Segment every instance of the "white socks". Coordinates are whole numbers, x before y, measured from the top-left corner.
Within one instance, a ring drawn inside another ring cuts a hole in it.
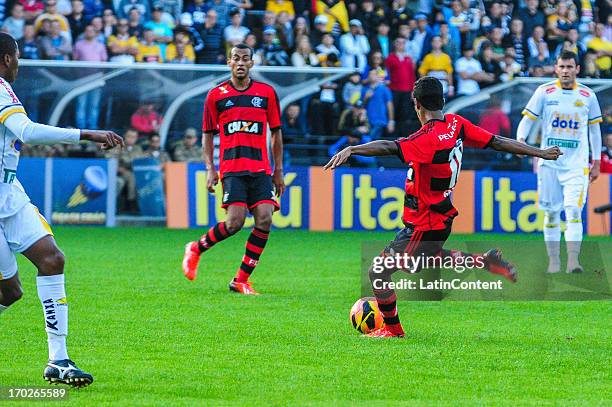
[[[580,253],[582,237],[583,237],[583,226],[581,220],[577,221],[579,222],[573,221],[568,222],[565,233],[565,237],[567,248],[568,260],[568,264],[575,265],[579,264],[578,258]]]
[[[555,273],[559,271],[560,267],[560,241],[561,237],[560,220],[560,212],[546,212],[545,214],[543,231],[547,252],[549,259],[549,264],[548,273]]]
[[[68,359],[66,347],[66,339],[68,328],[68,307],[64,285],[64,274],[49,276],[38,276],[37,281],[38,295],[42,305],[48,339],[49,351],[49,360],[59,360]]]

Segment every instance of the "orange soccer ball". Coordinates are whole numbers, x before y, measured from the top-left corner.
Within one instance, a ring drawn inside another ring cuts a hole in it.
[[[375,297],[365,297],[358,300],[351,309],[350,314],[350,320],[354,328],[361,333],[365,334],[381,328],[384,324],[383,316],[379,309]]]

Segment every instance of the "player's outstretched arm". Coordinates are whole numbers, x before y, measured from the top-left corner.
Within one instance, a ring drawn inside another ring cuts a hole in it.
[[[555,160],[563,154],[559,148],[560,147],[554,146],[543,150],[512,139],[499,136],[494,136],[489,145],[492,149],[499,151],[507,152],[518,155],[526,155],[541,158],[547,160]]]
[[[359,145],[347,147],[334,155],[324,167],[324,169],[334,169],[347,162],[352,155],[369,156],[379,156],[398,155],[399,151],[399,147],[394,141],[382,140],[379,140]]]

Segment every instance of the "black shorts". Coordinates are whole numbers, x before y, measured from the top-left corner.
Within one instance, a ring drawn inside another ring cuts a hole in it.
[[[452,223],[450,221],[446,228],[440,230],[420,231],[414,230],[412,226],[407,226],[398,232],[394,240],[390,242],[388,246],[383,250],[383,255],[387,256],[406,253],[411,256],[436,256],[440,254],[445,243],[451,233]]]
[[[222,207],[226,208],[231,205],[237,205],[246,207],[250,210],[261,204],[267,203],[273,205],[277,211],[280,207],[276,200],[271,176],[264,174],[259,175],[235,175],[227,176],[222,179],[223,196],[222,201]]]

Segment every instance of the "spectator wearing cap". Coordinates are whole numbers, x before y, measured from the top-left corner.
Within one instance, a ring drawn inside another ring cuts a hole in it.
[[[200,30],[200,34],[204,43],[204,48],[201,53],[197,55],[197,63],[212,64],[217,64],[224,63],[225,59],[223,39],[223,28],[217,23],[217,12],[213,9],[207,10],[204,27]]]
[[[241,25],[243,17],[239,9],[235,8],[230,12],[231,25],[225,27],[223,36],[226,44],[227,49],[228,53],[233,46],[243,42],[246,36],[250,31],[248,28]]]
[[[388,87],[384,83],[384,78],[379,75],[377,71],[373,69],[369,72],[368,81],[362,90],[362,100],[366,110],[371,129],[370,136],[374,139],[380,139],[383,135],[386,129],[389,134],[392,134],[395,130],[393,99],[392,94]]]
[[[349,22],[348,12],[344,0],[315,0],[315,10],[317,15],[325,15],[328,19],[326,27],[326,32],[334,32],[334,34],[338,34],[342,32],[349,32]]]
[[[119,18],[128,18],[132,21],[131,11],[133,8],[137,9],[140,17],[140,24],[144,24],[144,22],[149,21],[151,17],[151,9],[149,0],[120,0],[119,4],[116,9]]]
[[[261,47],[263,56],[263,64],[269,66],[285,66],[289,65],[289,57],[284,49],[281,47],[280,42],[276,36],[277,32],[274,27],[265,27],[263,33],[263,42]]]
[[[266,5],[266,11],[270,11],[277,15],[278,15],[282,12],[286,12],[289,16],[290,20],[293,20],[295,16],[294,6],[292,1],[284,0],[267,0]]]
[[[67,17],[70,28],[72,38],[77,39],[84,31],[88,20],[85,16],[84,11],[84,3],[80,0],[72,0],[72,10],[71,14]]]
[[[60,34],[66,37],[69,43],[72,41],[69,24],[67,19],[64,15],[60,14],[57,10],[57,0],[47,0],[45,4],[45,12],[37,17],[34,23],[35,32],[38,34],[42,26],[44,20],[49,20],[52,22],[57,22],[59,25]]]
[[[102,88],[99,87],[78,96],[76,102],[76,128],[98,129],[98,121],[100,109],[100,102],[102,94]],[[100,43],[97,39],[96,33],[92,25],[88,25],[85,29],[83,39],[81,39],[75,44],[73,54],[73,59],[78,61],[99,62],[107,61],[108,57],[105,44]]]
[[[197,143],[197,132],[195,128],[190,127],[185,130],[184,137],[181,144],[177,145],[173,152],[173,160],[179,162],[199,162],[203,161],[202,149]]]
[[[33,24],[27,23],[24,27],[24,35],[18,42],[20,53],[20,59],[40,59],[41,57],[39,50],[39,46],[38,41],[35,35],[34,28]]]
[[[49,60],[69,60],[72,49],[71,43],[63,33],[62,33],[60,21],[56,20],[51,22],[51,28],[49,33],[43,36],[40,40],[40,44],[41,58]]]
[[[425,55],[429,53],[431,46],[432,33],[428,24],[427,15],[419,13],[414,16],[417,23],[417,28],[411,32],[410,46],[406,49],[410,54],[413,61],[421,61]]]
[[[370,46],[366,37],[363,33],[361,21],[354,19],[349,22],[350,32],[343,34],[340,38],[341,62],[343,67],[359,69],[360,70],[364,68],[367,62],[367,55],[370,50]]]
[[[208,9],[214,9],[217,15],[217,22],[222,29],[229,25],[230,13],[233,7],[225,0],[209,0],[207,4]]]
[[[311,44],[317,45],[322,42],[322,38],[325,33],[328,33],[327,28],[327,24],[329,20],[327,16],[323,15],[319,15],[314,18],[314,28],[311,32],[310,35]]]
[[[42,0],[19,0],[19,3],[23,5],[24,17],[27,22],[32,22],[39,16],[44,12],[44,4]]]
[[[107,45],[110,52],[110,62],[129,63],[134,62],[136,57],[138,54],[138,39],[134,36],[130,35],[128,29],[129,28],[127,19],[120,19],[116,28],[116,33],[108,37]]]
[[[11,12],[11,16],[7,18],[2,24],[2,30],[8,33],[18,42],[23,36],[25,21],[24,16],[23,5],[19,3],[13,5]]]
[[[525,0],[526,6],[521,8],[517,10],[516,18],[522,21],[524,25],[524,33],[526,37],[530,37],[535,27],[538,26],[544,27],[546,22],[545,16],[542,10],[538,9],[538,0]]]
[[[389,87],[392,93],[394,106],[397,120],[401,126],[405,125],[407,121],[414,118],[413,107],[411,95],[414,88],[415,79],[415,65],[413,60],[406,52],[406,40],[401,37],[397,37],[393,44],[393,51],[386,60],[385,64],[388,70],[390,79],[390,83]]]
[[[150,29],[145,29],[143,36],[143,40],[139,44],[138,49],[138,53],[136,57],[136,62],[156,63],[160,63],[164,61],[164,60],[161,48],[158,43],[154,42],[156,37],[154,32]]]
[[[441,81],[443,88],[444,95],[450,97],[454,96],[453,75],[453,68],[450,56],[442,51],[442,42],[440,36],[434,36],[431,42],[432,51],[424,57],[422,63],[418,71],[421,76],[432,76]]]
[[[391,42],[389,34],[390,28],[389,24],[385,21],[381,21],[375,30],[377,31],[375,35],[370,37],[370,49],[373,51],[380,51],[383,57],[383,58],[387,58],[391,51]]]

